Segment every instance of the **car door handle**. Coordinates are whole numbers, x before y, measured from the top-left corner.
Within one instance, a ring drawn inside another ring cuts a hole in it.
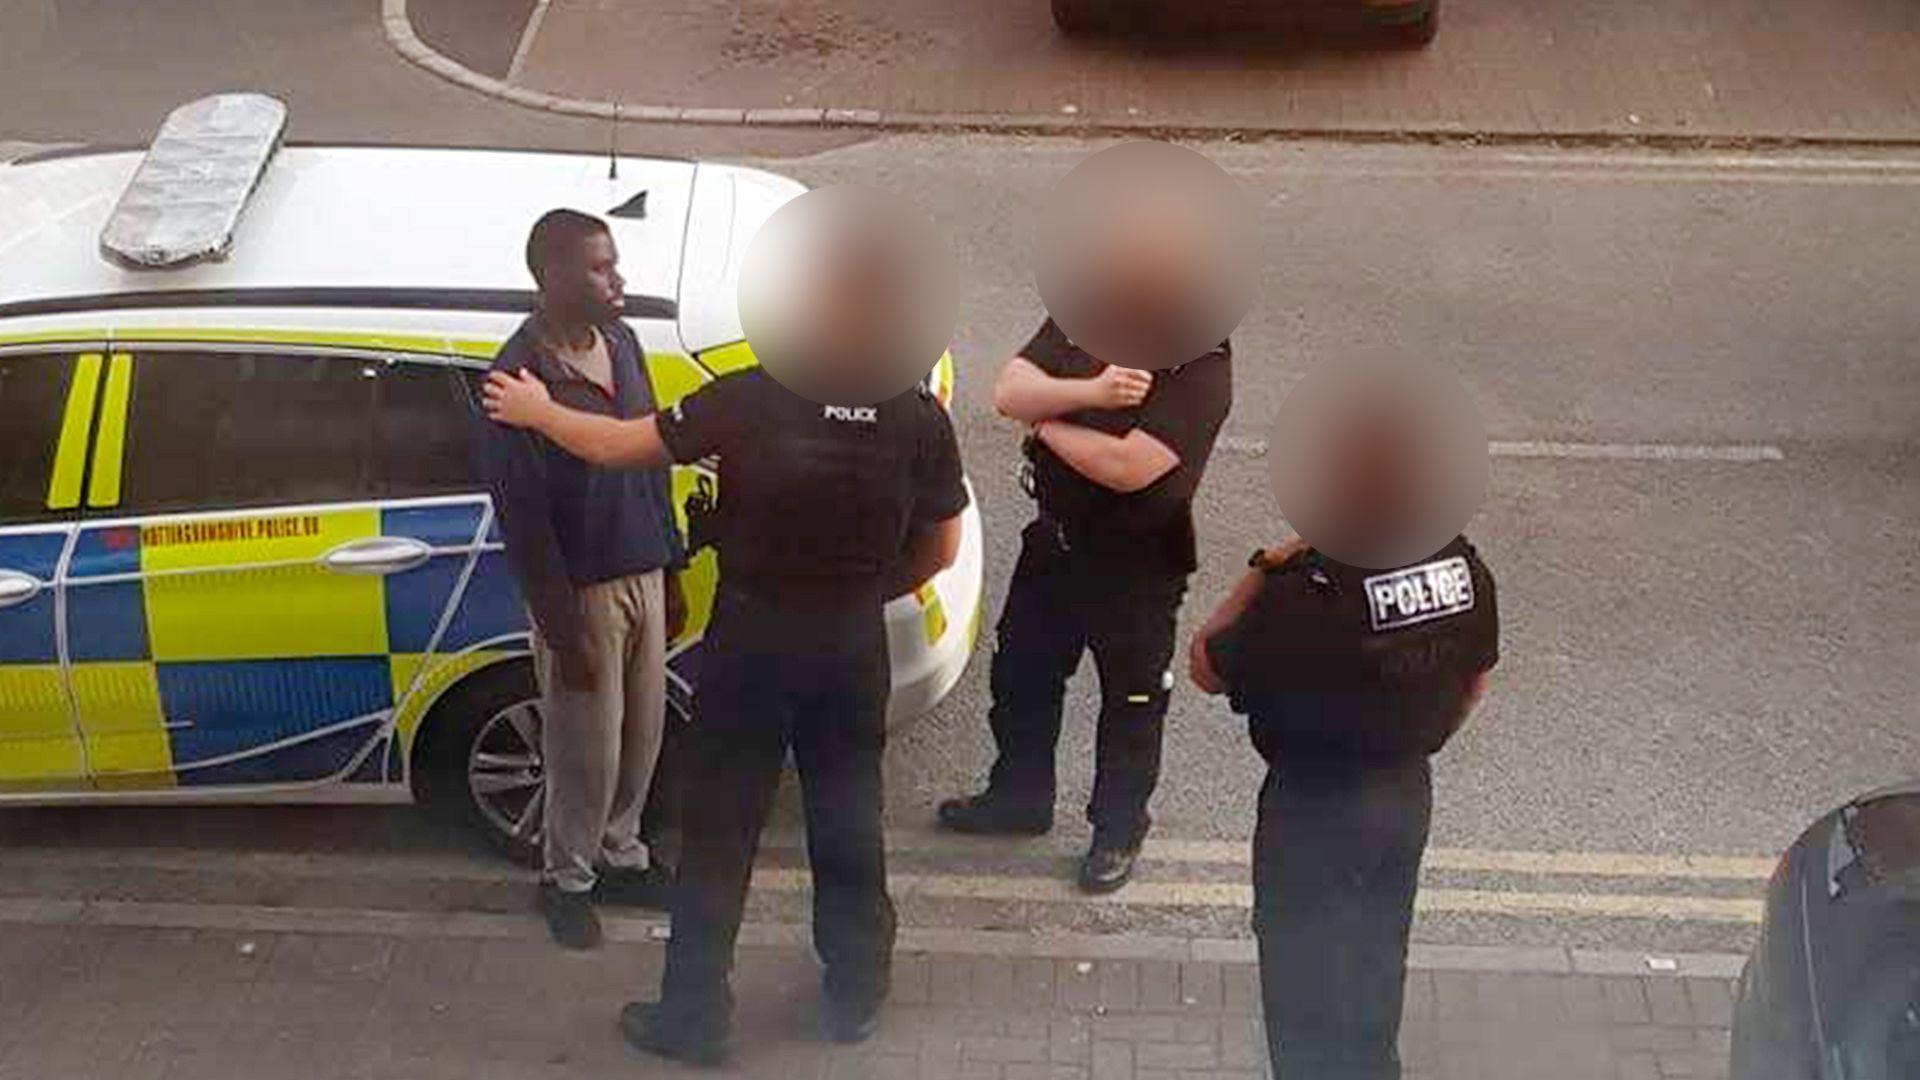
[[[432,548],[422,541],[408,537],[371,537],[342,544],[327,552],[320,560],[328,569],[338,573],[376,575],[392,574],[412,569],[426,562],[432,556]]]
[[[9,570],[0,570],[0,608],[16,605],[29,601],[39,594],[42,584],[38,578],[22,572]]]

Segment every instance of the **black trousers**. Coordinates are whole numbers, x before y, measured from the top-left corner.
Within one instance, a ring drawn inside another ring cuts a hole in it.
[[[999,751],[989,783],[996,798],[1050,812],[1056,795],[1056,754],[1066,684],[1089,649],[1099,670],[1101,705],[1096,738],[1096,778],[1087,811],[1098,845],[1131,846],[1143,839],[1149,827],[1148,803],[1159,777],[1164,720],[1169,706],[1176,615],[1187,585],[1184,575],[1129,576],[1092,566],[1066,548],[1052,523],[1037,519],[1022,532],[1022,546],[999,621],[991,674],[991,728]]]
[[[695,719],[687,730],[683,845],[661,997],[669,1013],[699,1024],[724,1024],[732,1009],[729,976],[757,845],[790,747],[799,773],[813,886],[814,943],[824,966],[824,988],[833,999],[859,1003],[877,1002],[887,995],[896,916],[886,889],[882,817],[881,759],[891,678],[881,606],[852,613],[790,614],[722,584],[699,664]]]
[[[1424,757],[1403,763],[1363,768],[1348,766],[1323,770],[1300,765],[1270,771],[1261,792],[1254,844],[1255,917],[1266,1027],[1275,1080],[1397,1080],[1401,1076],[1397,1045],[1403,1002],[1407,944],[1419,868],[1427,840],[1431,806],[1430,770]]]

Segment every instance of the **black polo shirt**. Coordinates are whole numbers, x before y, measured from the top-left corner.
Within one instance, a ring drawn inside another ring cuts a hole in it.
[[[1043,514],[1061,523],[1075,555],[1098,567],[1132,574],[1180,576],[1192,573],[1198,564],[1191,504],[1232,401],[1230,342],[1223,341],[1215,350],[1177,367],[1154,371],[1151,388],[1140,406],[1118,410],[1081,410],[1058,419],[1121,437],[1137,429],[1159,440],[1178,456],[1179,464],[1144,490],[1119,493],[1084,477],[1034,437],[1025,448],[1034,469],[1035,494]],[[1056,378],[1093,378],[1108,366],[1071,342],[1050,317],[1019,354]]]
[[[1247,714],[1255,747],[1276,766],[1288,762],[1318,769],[1332,763],[1401,760],[1437,753],[1457,728],[1471,677],[1497,664],[1499,623],[1493,576],[1465,537],[1458,537],[1429,559],[1390,571],[1348,567],[1310,549],[1265,572],[1261,587],[1238,620],[1208,641],[1209,657],[1229,690],[1235,711]]]
[[[946,411],[921,387],[872,406],[824,406],[792,392],[758,367],[721,377],[689,395],[659,418],[659,431],[669,453],[677,463],[718,456],[720,503],[716,535],[723,584],[748,590],[776,605],[856,607],[878,600],[885,574],[898,562],[915,530],[960,514],[969,502],[954,432]]]

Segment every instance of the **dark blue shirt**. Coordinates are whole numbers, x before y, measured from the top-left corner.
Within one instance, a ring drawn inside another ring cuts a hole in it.
[[[672,506],[669,469],[620,469],[595,466],[572,455],[538,433],[509,428],[483,419],[475,442],[481,471],[491,491],[510,563],[541,633],[558,648],[578,643],[581,588],[657,569],[680,569],[686,556]],[[548,352],[540,343],[536,315],[525,322],[497,353],[492,370],[510,372],[529,369],[545,383],[556,402],[571,408],[630,420],[656,411],[641,344],[630,327],[618,319],[599,327],[607,345],[614,385],[611,395]]]

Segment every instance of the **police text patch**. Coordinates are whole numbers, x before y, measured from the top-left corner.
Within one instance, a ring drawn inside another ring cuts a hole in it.
[[[1456,556],[1366,578],[1363,586],[1368,599],[1372,630],[1389,630],[1471,610],[1474,602],[1471,575],[1465,558]]]

